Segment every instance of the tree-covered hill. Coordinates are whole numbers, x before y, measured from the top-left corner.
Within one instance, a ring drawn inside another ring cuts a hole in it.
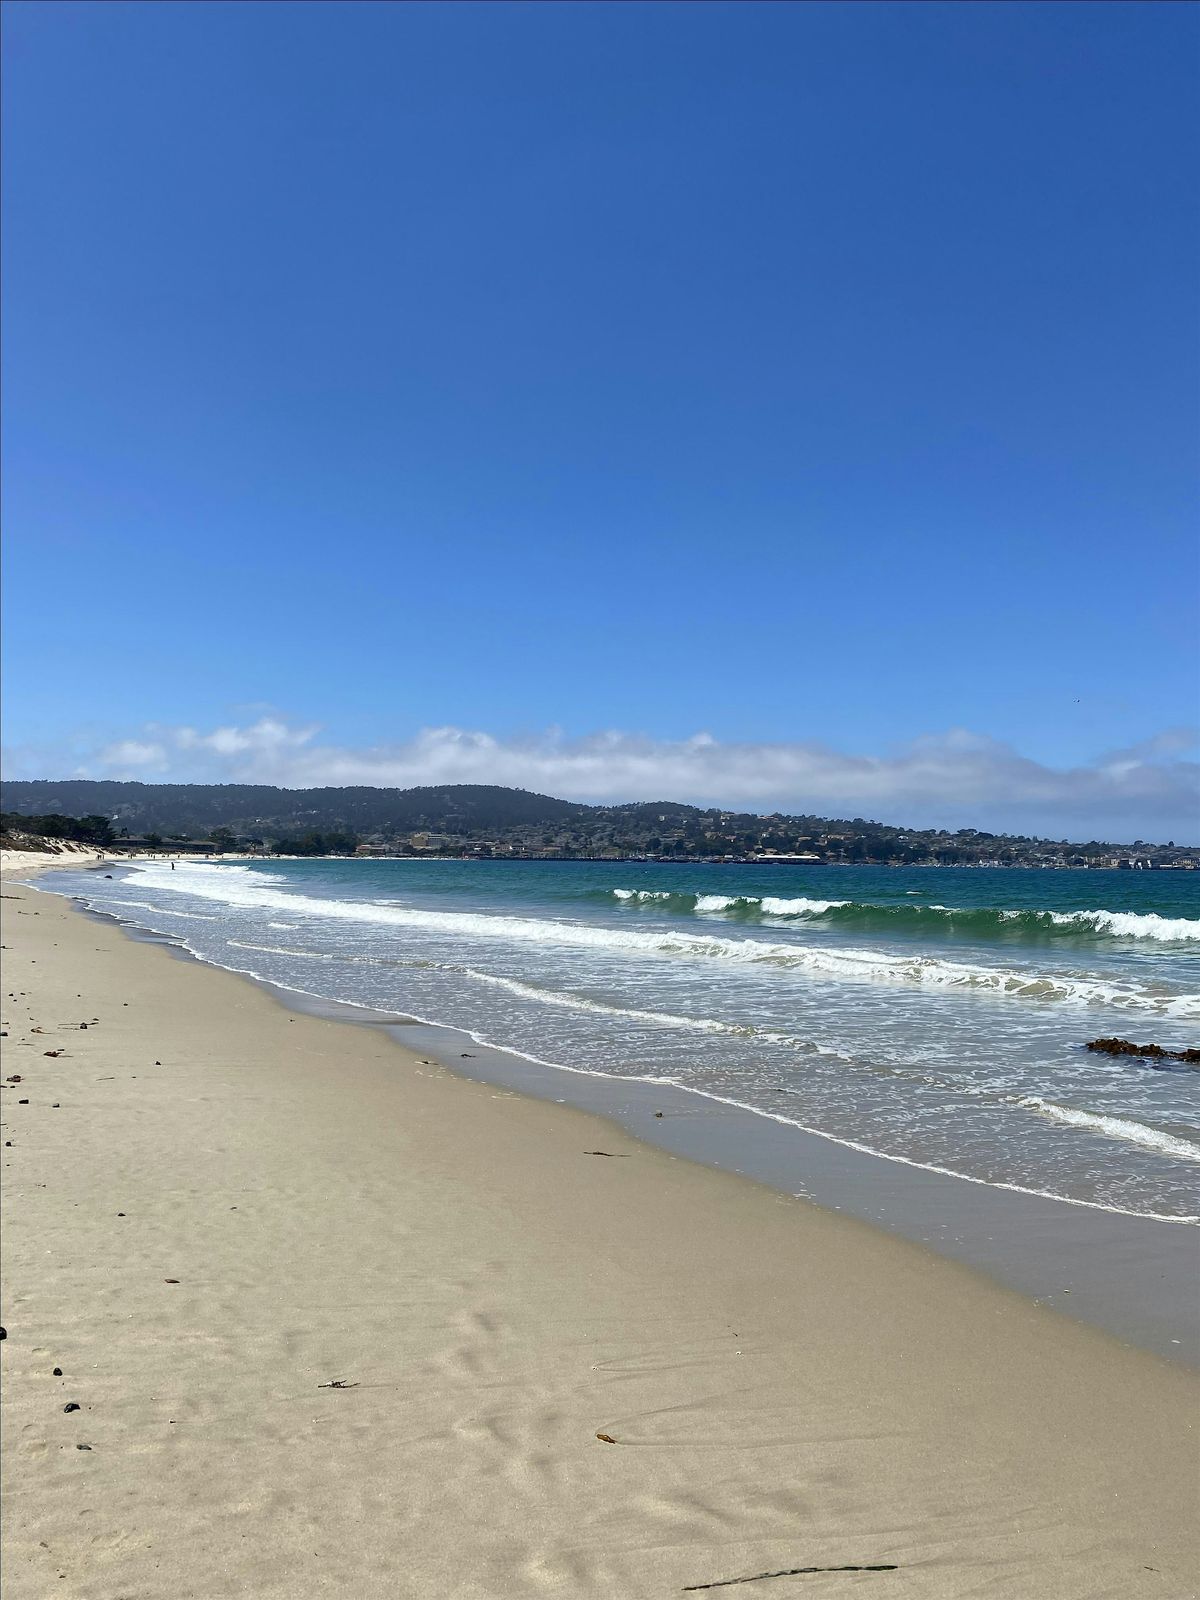
[[[365,835],[382,829],[451,832],[499,829],[559,821],[591,809],[569,802],[504,787],[464,785],[394,789],[357,787],[292,790],[260,785],[146,784],[137,782],[74,779],[61,781],[4,781],[0,786],[0,807],[20,815],[100,813],[132,833],[183,833],[201,838],[216,826],[242,833],[345,829]]]
[[[5,826],[57,837],[86,837],[79,830],[63,831],[76,818],[92,832],[106,825],[115,841],[211,840],[219,845],[305,854],[344,853],[366,844],[392,852],[549,857],[650,856],[667,859],[775,857],[827,862],[986,863],[1008,865],[1115,865],[1122,861],[1153,865],[1200,863],[1200,850],[1143,844],[1070,843],[972,830],[918,830],[857,818],[845,821],[809,815],[760,815],[666,801],[610,806],[589,805],[498,786],[454,785],[397,789],[357,787],[292,790],[262,785],[155,784],[77,779],[60,781],[5,781],[0,787]]]

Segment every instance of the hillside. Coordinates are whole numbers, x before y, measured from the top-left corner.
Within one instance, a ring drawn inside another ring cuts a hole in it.
[[[203,837],[215,826],[245,833],[291,831],[299,829],[347,830],[366,834],[381,829],[491,830],[558,821],[590,809],[565,801],[496,786],[421,787],[404,790],[357,787],[292,790],[262,785],[150,784],[102,780],[5,781],[0,786],[0,807],[21,814],[105,815],[119,828],[138,834],[154,831]]]
[[[1158,865],[1200,863],[1200,851],[1144,844],[1072,843],[975,831],[918,830],[856,818],[848,821],[805,815],[759,815],[665,801],[611,806],[590,805],[497,786],[455,785],[396,789],[357,787],[292,790],[262,785],[153,784],[75,779],[2,782],[0,789],[5,825],[60,837],[123,840],[215,840],[223,846],[315,854],[347,852],[366,844],[393,852],[513,856],[652,856],[678,859],[799,855],[811,862],[988,863],[1007,865],[1116,865],[1124,861]]]

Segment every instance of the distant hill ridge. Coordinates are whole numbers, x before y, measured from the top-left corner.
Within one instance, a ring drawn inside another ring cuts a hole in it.
[[[440,785],[403,789],[362,786],[298,789],[242,784],[151,784],[133,781],[71,779],[63,780],[6,780],[0,783],[0,807],[10,818],[55,816],[107,818],[115,835],[208,839],[215,831],[271,846],[336,837],[335,849],[353,848],[356,842],[372,842],[419,848],[522,854],[581,855],[606,854],[730,857],[764,853],[794,854],[825,861],[995,861],[1004,864],[1118,864],[1117,858],[1134,858],[1158,865],[1200,863],[1200,850],[1143,844],[1071,844],[972,830],[911,829],[858,818],[848,821],[805,815],[759,814],[666,801],[597,806],[494,785]]]
[[[28,815],[58,812],[69,815],[102,814],[132,831],[207,830],[220,825],[244,831],[264,827],[348,828],[357,831],[384,829],[443,829],[448,822],[490,828],[555,821],[595,808],[500,786],[457,785],[394,789],[364,786],[288,789],[266,785],[149,784],[131,781],[69,779],[57,782],[46,780],[6,780],[0,783],[1,809]]]

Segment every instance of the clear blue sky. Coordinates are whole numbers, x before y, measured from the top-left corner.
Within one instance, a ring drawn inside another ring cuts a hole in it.
[[[273,707],[351,748],[446,723],[506,736],[551,725],[765,742],[820,741],[859,755],[960,726],[1062,767],[1196,720],[1198,11],[1188,5],[18,4],[5,6],[4,463],[7,578],[6,740],[65,770],[80,740],[131,737],[146,722],[207,728]]]

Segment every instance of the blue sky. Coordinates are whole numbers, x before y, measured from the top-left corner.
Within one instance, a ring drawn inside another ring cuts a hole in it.
[[[1197,10],[1178,5],[92,5],[6,5],[4,284],[5,735],[11,775],[252,776],[281,781],[463,776],[592,793],[714,784],[740,802],[869,804],[872,813],[1076,831],[1193,832],[1197,666]],[[933,748],[996,762],[964,787],[946,766],[918,793],[898,776]],[[703,780],[671,756],[699,733],[715,742]],[[803,753],[816,752],[841,775],[823,791]],[[1016,766],[1043,776],[1005,788]]]

